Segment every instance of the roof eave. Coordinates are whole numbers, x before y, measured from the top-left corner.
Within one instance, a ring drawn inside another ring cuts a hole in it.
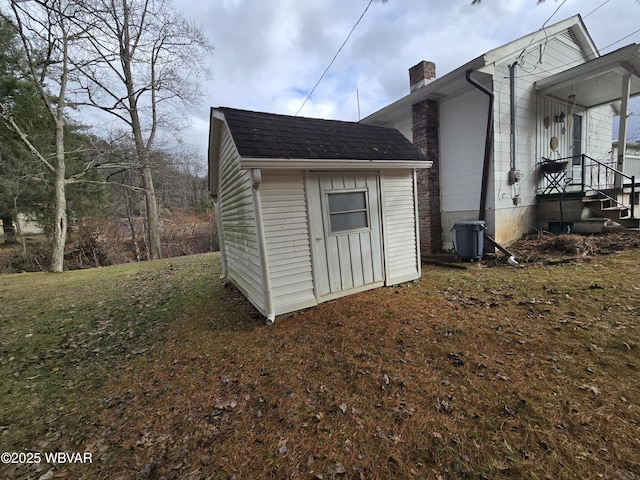
[[[386,124],[395,120],[399,120],[415,104],[428,99],[435,100],[439,100],[451,95],[443,92],[445,88],[451,85],[452,81],[464,77],[467,70],[478,70],[486,65],[485,56],[481,55],[441,77],[436,79],[422,87],[362,119],[360,123],[371,124]]]
[[[630,44],[606,55],[540,80],[535,83],[536,90],[539,94],[556,98],[566,98],[566,95],[562,96],[560,92],[570,88],[580,95],[580,83],[597,80],[599,76],[608,72],[615,74],[621,77],[625,74],[630,74],[637,79],[640,79],[640,44]],[[619,99],[622,93],[597,101],[586,102],[578,100],[578,104],[586,108],[606,104]],[[632,97],[639,94],[638,81],[634,79],[634,87],[631,93]]]
[[[331,170],[373,170],[406,169],[422,169],[431,168],[433,162],[429,161],[413,160],[363,160],[343,159],[339,160],[333,159],[295,159],[251,157],[241,157],[241,168],[246,169],[251,169],[256,168],[266,170],[322,170],[326,171]]]

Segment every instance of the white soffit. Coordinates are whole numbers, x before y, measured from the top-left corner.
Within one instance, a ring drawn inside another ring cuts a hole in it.
[[[613,52],[546,78],[536,82],[536,89],[540,94],[558,99],[567,102],[573,101],[573,97],[569,100],[570,96],[575,95],[575,104],[586,108],[611,103],[620,99],[622,95],[623,78],[627,75],[631,74],[631,96],[640,95],[640,45],[632,44]]]

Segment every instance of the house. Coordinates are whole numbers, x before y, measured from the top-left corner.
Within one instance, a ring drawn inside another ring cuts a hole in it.
[[[316,305],[321,302],[368,289],[417,279],[420,275],[420,259],[417,217],[416,169],[428,168],[432,163],[396,129],[349,122],[304,118],[215,107],[211,111],[209,149],[209,186],[216,208],[224,277],[236,285],[271,324],[277,316]]]
[[[609,165],[614,108],[618,103],[625,112],[629,97],[640,93],[640,53],[638,45],[632,44],[606,55],[600,55],[580,16],[574,16],[487,52],[441,77],[436,77],[435,64],[424,60],[409,70],[411,93],[361,120],[366,124],[395,127],[424,152],[434,166],[418,173],[420,235],[422,252],[427,253],[453,249],[455,237],[452,228],[460,220],[485,220],[487,233],[500,244],[507,244],[535,229],[547,229],[553,223],[576,224],[590,216],[599,216],[613,204],[601,203],[612,198],[631,226],[638,226],[638,220],[629,211],[637,197],[631,190],[631,179],[622,176],[626,147],[622,148],[615,165]],[[626,138],[626,116],[621,116],[619,138]],[[629,185],[626,190],[620,188],[622,183]]]
[[[629,177],[635,177],[636,179],[640,179],[640,142],[634,142],[628,141],[626,144],[626,152],[624,156],[624,172]],[[612,165],[617,162],[619,149],[619,143],[617,139],[612,145],[611,157],[610,161]]]

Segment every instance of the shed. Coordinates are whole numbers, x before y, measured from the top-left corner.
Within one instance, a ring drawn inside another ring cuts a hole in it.
[[[220,107],[211,109],[209,148],[209,188],[215,203],[224,277],[233,283],[271,323],[279,316],[346,295],[386,285],[391,285],[420,278],[416,169],[429,168],[432,163],[396,129],[349,122],[297,117]]]

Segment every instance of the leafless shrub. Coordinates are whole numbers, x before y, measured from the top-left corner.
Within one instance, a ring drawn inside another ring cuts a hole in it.
[[[126,263],[136,261],[136,250],[133,237],[134,233],[143,251],[145,246],[144,224],[140,218],[130,222],[125,219],[100,218],[84,220],[77,226],[65,258],[65,269],[71,270]],[[199,214],[180,213],[164,218],[161,232],[162,248],[166,257],[189,255],[214,251],[218,249],[216,232],[213,214]]]
[[[161,233],[162,249],[166,257],[171,257],[195,254],[218,250],[217,239],[215,235],[214,214],[194,214],[182,213],[163,219]]]

